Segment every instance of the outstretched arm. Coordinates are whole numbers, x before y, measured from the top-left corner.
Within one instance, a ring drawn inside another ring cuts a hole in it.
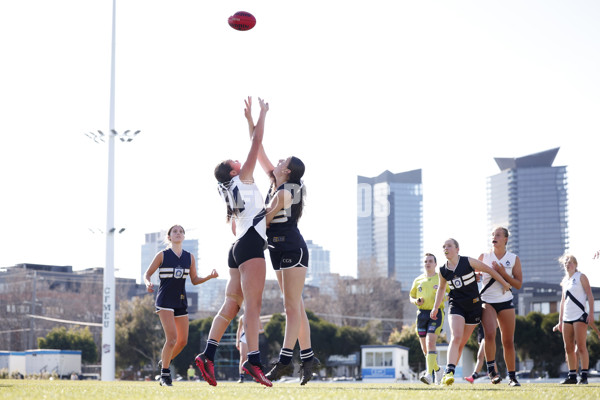
[[[509,283],[507,283],[505,279],[495,270],[491,268],[481,261],[469,257],[469,262],[472,268],[477,271],[484,272],[489,274],[498,282],[503,286],[504,292],[508,291],[511,287]]]
[[[274,168],[273,164],[269,160],[264,149],[262,142],[258,154],[258,160],[261,166],[267,175],[270,176]],[[252,102],[252,98],[250,95],[246,101],[245,99],[245,116],[248,122],[249,132],[251,140],[252,138],[255,126],[253,120],[251,112]]]
[[[217,278],[218,274],[216,270],[214,268],[208,276],[204,277],[202,277],[198,276],[197,271],[195,260],[195,257],[191,254],[192,260],[190,268],[190,276],[192,284],[195,285],[201,284],[211,279]]]
[[[256,125],[253,130],[251,147],[246,160],[240,170],[240,180],[247,182],[253,182],[253,173],[256,163],[260,147],[261,147],[263,138],[266,114],[269,109],[269,105],[259,98],[259,103],[261,109],[259,118]]]

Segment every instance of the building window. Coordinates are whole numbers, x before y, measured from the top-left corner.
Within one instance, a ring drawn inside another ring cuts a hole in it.
[[[548,302],[539,302],[537,303],[532,303],[532,311],[539,312],[543,314],[549,314],[550,312],[550,303]]]
[[[384,365],[387,366],[392,366],[392,352],[385,352],[384,355]]]
[[[366,365],[367,367],[371,367],[374,366],[373,359],[373,353],[371,352],[366,352]]]
[[[373,367],[392,366],[393,363],[392,358],[392,352],[387,351],[385,352],[365,352],[366,360],[365,365],[368,367]]]

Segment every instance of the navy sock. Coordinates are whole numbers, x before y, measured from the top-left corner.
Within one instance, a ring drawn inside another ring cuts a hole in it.
[[[282,348],[279,355],[279,362],[284,365],[289,365],[292,360],[293,354],[293,350],[286,348]]]
[[[259,366],[261,365],[260,354],[260,353],[257,349],[256,351],[248,353],[248,360],[252,365]]]
[[[313,359],[314,357],[314,353],[311,347],[300,351],[300,357],[302,362],[309,361]]]
[[[168,369],[162,368],[161,371],[161,375],[165,375],[169,376],[170,374],[170,369],[166,368]]]
[[[214,362],[216,351],[219,345],[219,343],[213,339],[209,339],[207,342],[206,347],[204,351],[204,354],[209,360]]]
[[[516,378],[516,371],[508,371],[509,380],[510,379],[515,380]]]
[[[487,370],[489,375],[495,376],[496,375],[495,368],[495,360],[491,360],[493,361],[486,362],[487,366]]]
[[[577,375],[576,370],[569,370],[568,377],[570,379],[576,379]]]
[[[453,364],[447,364],[445,371],[445,375],[446,374],[451,372],[454,373],[455,371],[456,366]]]
[[[588,369],[581,369],[580,374],[582,379],[587,379],[588,375]]]

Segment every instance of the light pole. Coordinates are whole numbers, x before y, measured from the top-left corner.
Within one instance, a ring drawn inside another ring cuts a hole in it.
[[[136,135],[140,133],[139,129],[133,133],[128,130],[120,134],[114,129],[115,101],[115,58],[116,36],[116,0],[113,0],[112,25],[111,66],[109,124],[110,132],[106,134],[98,129],[97,134],[92,132],[84,134],[97,143],[108,141],[108,164],[107,197],[106,242],[106,254],[103,278],[102,305],[102,326],[101,369],[101,381],[114,381],[115,377],[115,297],[114,236],[116,229],[114,223],[114,189],[115,167],[115,139],[119,138],[122,142],[131,142]],[[117,232],[122,233],[123,229]]]
[[[107,198],[107,219],[105,231],[97,230],[106,235],[106,251],[105,266],[103,276],[102,305],[102,336],[101,359],[101,381],[113,381],[115,376],[115,290],[114,241],[115,233],[122,234],[125,228],[116,229],[114,222],[114,191],[115,161],[115,142],[117,138],[122,142],[130,142],[140,133],[139,129],[130,135],[130,130],[120,133],[111,128],[111,134],[105,134],[101,131],[85,133],[85,135],[96,143],[103,143],[108,140],[108,175]],[[111,127],[114,119],[114,110],[111,103]],[[94,233],[96,231],[89,229]]]

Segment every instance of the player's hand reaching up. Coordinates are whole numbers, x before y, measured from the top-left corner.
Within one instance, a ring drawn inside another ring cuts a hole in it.
[[[261,109],[261,113],[265,114],[268,110],[269,112],[269,104],[264,101],[263,99],[259,98],[259,104]]]
[[[252,97],[250,96],[248,96],[247,100],[244,100],[245,105],[244,114],[247,120],[250,122],[252,121],[252,116],[251,112],[252,104]]]

